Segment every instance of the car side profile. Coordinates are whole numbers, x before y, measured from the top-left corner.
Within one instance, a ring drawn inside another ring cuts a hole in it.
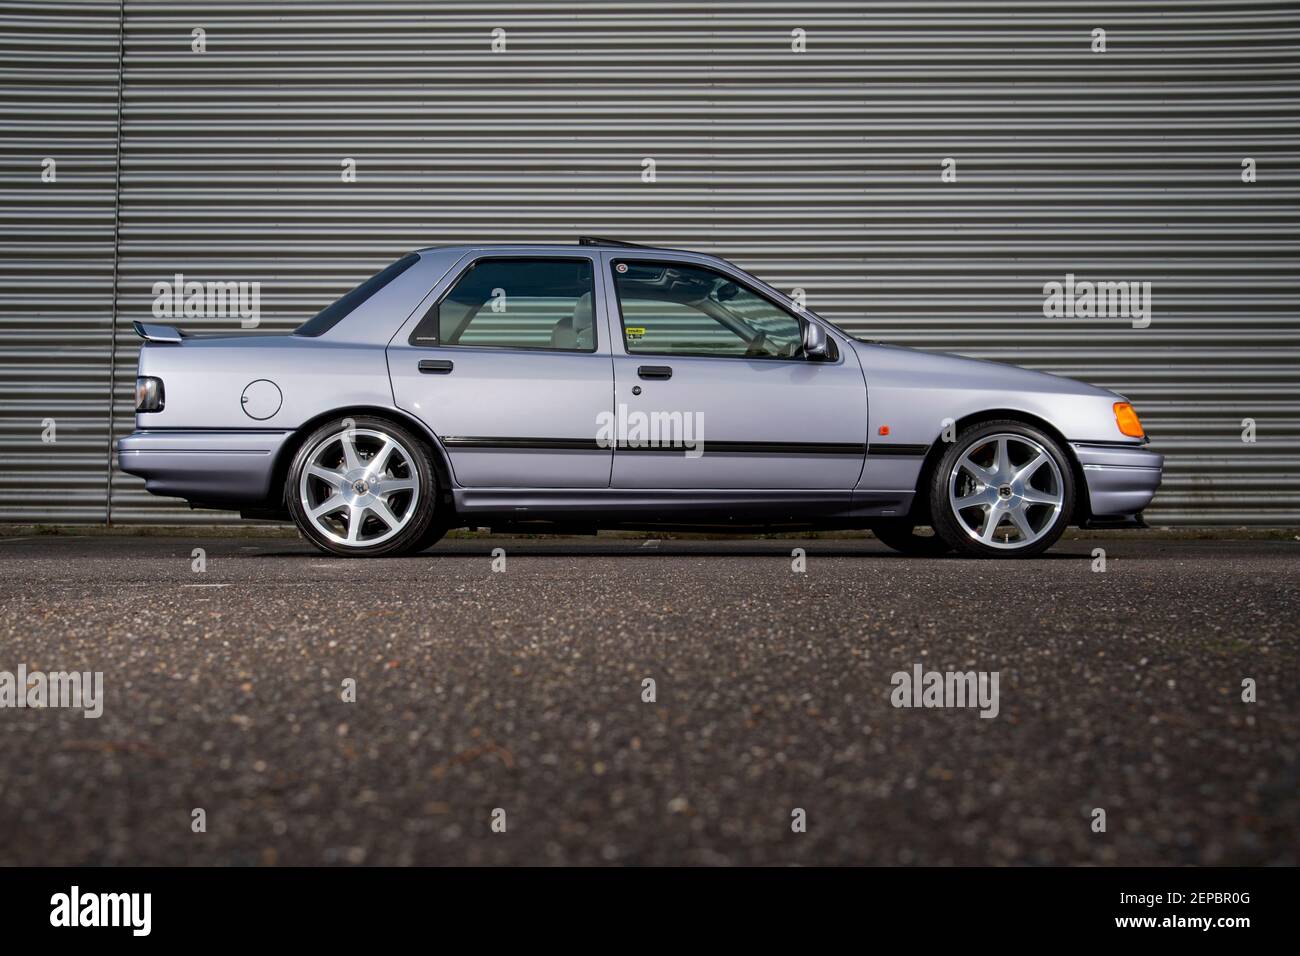
[[[990,362],[861,341],[720,257],[584,237],[577,245],[501,244],[427,248],[392,263],[291,332],[188,334],[171,326],[135,323],[140,337],[136,430],[117,443],[121,469],[144,478],[148,491],[255,518],[291,519],[317,548],[343,556],[386,556],[420,551],[459,525],[506,531],[590,532],[600,528],[720,528],[738,532],[868,528],[893,549],[918,555],[1029,556],[1048,549],[1069,525],[1134,524],[1159,487],[1164,459],[1151,451],[1133,406],[1116,393],[1057,376]]]

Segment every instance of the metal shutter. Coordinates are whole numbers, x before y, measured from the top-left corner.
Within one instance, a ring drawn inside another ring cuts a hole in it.
[[[519,239],[569,241],[584,233],[718,252],[784,289],[805,288],[809,306],[867,337],[1007,361],[1083,378],[1128,394],[1169,462],[1166,483],[1147,517],[1154,523],[1293,524],[1300,520],[1300,403],[1296,296],[1300,95],[1300,11],[1293,2],[901,3],[426,3],[368,2],[188,3],[126,2],[115,431],[129,430],[135,345],[128,323],[150,315],[153,283],[182,271],[188,279],[262,282],[262,327],[287,328],[410,248],[443,242]],[[1043,284],[1070,274],[1089,280],[1151,281],[1155,313],[1149,329],[1116,319],[1044,319]],[[144,494],[137,479],[114,473],[113,521],[214,520]],[[59,349],[76,344],[43,312],[25,333]],[[18,297],[71,287],[48,276],[32,279]],[[62,3],[87,33],[100,7]],[[957,182],[941,182],[941,160],[957,160]],[[342,159],[357,160],[357,182],[341,182]],[[206,30],[207,52],[191,53],[192,29]],[[1244,418],[1257,421],[1258,442],[1241,442]],[[1257,162],[1258,182],[1242,183],[1243,158]],[[655,159],[657,182],[642,182],[642,159]],[[1092,52],[1093,29],[1106,30],[1106,53]],[[806,31],[806,53],[792,52],[792,30]],[[492,52],[493,29],[505,30],[505,52]],[[5,442],[20,440],[6,411]],[[70,137],[57,111],[50,127]]]
[[[119,60],[119,4],[112,1],[0,3],[0,290],[0,519],[27,522],[102,522],[106,518],[109,448],[109,413]],[[42,181],[46,160],[53,160],[53,181]]]

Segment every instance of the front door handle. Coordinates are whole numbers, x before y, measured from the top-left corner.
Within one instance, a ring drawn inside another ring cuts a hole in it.
[[[418,368],[419,372],[429,374],[450,374],[455,366],[451,360],[445,360],[423,359],[418,362]]]
[[[667,366],[640,366],[638,369],[638,376],[643,379],[655,379],[666,380],[672,378],[672,368]]]

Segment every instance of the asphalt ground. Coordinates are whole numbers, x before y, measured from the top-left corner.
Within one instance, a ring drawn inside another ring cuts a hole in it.
[[[1165,540],[1147,536],[1066,539],[1045,557],[1026,561],[899,558],[872,539],[691,541],[466,538],[413,558],[364,562],[326,557],[295,538],[199,538],[41,536],[0,538],[0,671],[103,671],[103,717],[66,709],[0,708],[0,864],[1300,864],[1300,637],[1297,626],[1300,540]],[[998,716],[969,707],[894,708],[892,674],[928,670],[998,672]],[[793,571],[791,549],[806,550],[806,571]],[[206,571],[194,571],[193,548],[206,549]],[[1094,571],[1093,548],[1106,549],[1106,571]],[[194,809],[205,811],[207,832],[193,832]],[[356,681],[356,702],[342,700],[345,679]],[[493,571],[492,548],[504,548],[504,570]],[[1250,678],[1258,699],[1244,703],[1242,681]],[[655,680],[655,702],[643,701],[644,679]],[[1094,832],[1095,809],[1105,810],[1106,831]],[[795,810],[804,810],[806,832],[794,832]]]

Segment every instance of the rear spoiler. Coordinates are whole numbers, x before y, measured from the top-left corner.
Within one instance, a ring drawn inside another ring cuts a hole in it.
[[[187,334],[173,326],[159,324],[145,323],[134,321],[133,328],[138,336],[148,342],[161,343],[180,344]]]

